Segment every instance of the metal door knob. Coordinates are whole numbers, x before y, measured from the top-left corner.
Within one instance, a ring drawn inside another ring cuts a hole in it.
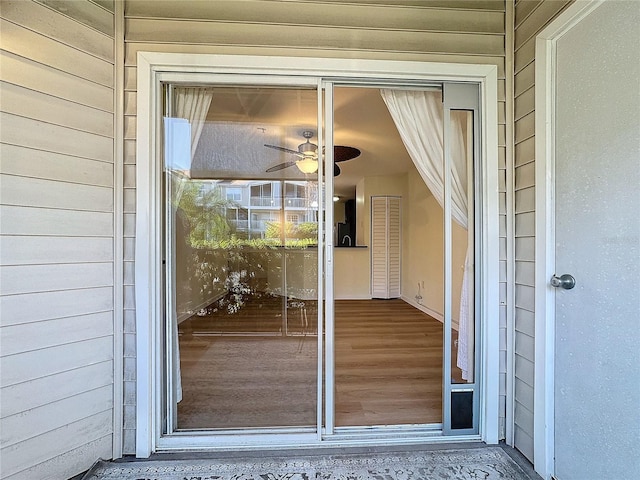
[[[552,277],[550,282],[552,287],[566,289],[570,289],[574,288],[576,283],[575,279],[572,275],[568,274],[564,274],[559,277],[554,274]]]

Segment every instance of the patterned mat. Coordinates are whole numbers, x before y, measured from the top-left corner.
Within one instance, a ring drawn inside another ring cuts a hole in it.
[[[204,460],[165,460],[122,462],[99,462],[84,476],[83,480],[336,480],[482,480],[506,479],[511,480],[531,480],[529,476],[499,447],[487,447],[475,449],[450,450],[341,455],[247,458]]]

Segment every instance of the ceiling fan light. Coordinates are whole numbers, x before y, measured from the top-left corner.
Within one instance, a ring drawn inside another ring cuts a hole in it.
[[[306,174],[310,174],[315,173],[318,169],[318,164],[317,160],[316,160],[311,157],[306,157],[296,162],[296,165],[300,171]]]

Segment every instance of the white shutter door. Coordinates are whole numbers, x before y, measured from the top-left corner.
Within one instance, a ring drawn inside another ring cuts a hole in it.
[[[387,298],[396,298],[400,297],[400,236],[401,231],[400,226],[400,198],[390,196],[387,200],[387,286],[388,294]]]
[[[396,298],[400,296],[400,198],[379,196],[371,198],[371,297],[376,298]]]
[[[386,221],[386,197],[371,197],[371,259],[372,265],[371,294],[373,298],[388,298],[387,287],[387,237],[386,232],[387,228]]]

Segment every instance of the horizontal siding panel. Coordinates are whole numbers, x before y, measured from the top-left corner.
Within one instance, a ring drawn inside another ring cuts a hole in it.
[[[6,266],[0,272],[0,281],[2,285],[2,295],[9,295],[89,288],[113,286],[113,263],[103,263],[63,264]]]
[[[326,4],[318,3],[247,1],[227,0],[216,0],[216,2],[190,2],[187,7],[183,2],[159,2],[151,0],[139,1],[127,3],[126,17],[148,17],[170,19],[194,19],[233,23],[297,25],[306,27],[325,26],[359,29],[433,31],[442,32],[447,31],[493,33],[502,33],[504,28],[504,13],[496,11],[472,11],[429,8],[411,8],[389,4],[382,6],[371,6],[365,9],[360,5],[350,5],[346,3],[335,4],[328,8]]]
[[[0,419],[13,415],[82,393],[90,390],[113,384],[113,362],[108,360],[103,362],[79,367],[79,368],[3,388],[2,393],[2,401],[0,405]],[[46,396],[41,392],[47,392]]]
[[[535,36],[526,42],[521,46],[517,48],[514,54],[514,71],[516,74],[529,65],[534,61],[535,55]]]
[[[522,236],[535,236],[535,212],[528,212],[526,213],[519,213],[515,215],[515,235],[519,237]]]
[[[535,261],[535,237],[521,237],[515,239],[515,251],[516,261],[520,260],[527,261]]]
[[[534,342],[534,338],[519,332],[516,332],[515,337],[515,353],[533,363],[535,357]],[[524,376],[519,375],[520,372],[516,369],[516,377],[523,381],[532,387],[533,385],[533,376],[526,375]]]
[[[525,383],[520,379],[516,378],[514,383],[515,395],[515,400],[530,411],[534,410],[533,406],[534,398],[534,392],[533,388]]]
[[[534,312],[515,307],[515,330],[519,332],[526,334],[534,338],[535,326],[535,316]]]
[[[523,285],[516,285],[515,290],[515,305],[526,310],[535,311],[535,292],[534,288],[529,286]]]
[[[26,147],[14,145],[0,144],[0,156],[2,160],[1,169],[2,173],[28,177],[107,187],[113,187],[113,172],[114,168],[112,163],[71,156],[42,150],[36,150]]]
[[[516,97],[520,95],[525,91],[529,89],[534,86],[535,82],[535,62],[532,62],[525,67],[519,72],[515,75],[514,80],[514,94]]]
[[[515,186],[516,190],[531,187],[535,185],[535,167],[534,163],[529,163],[519,167],[515,169]]]
[[[124,139],[127,140],[136,138],[136,123],[137,117],[133,116],[124,116]]]
[[[535,157],[535,141],[533,137],[515,145],[515,167],[519,167],[523,165],[534,161]]]
[[[89,0],[96,4],[100,6],[106,10],[112,13],[114,12],[115,8],[115,0]]]
[[[37,436],[42,432],[52,431],[66,425],[100,413],[113,406],[113,388],[110,384],[103,387],[89,391],[33,409],[0,420],[0,428],[3,432],[1,447],[4,448]]]
[[[529,287],[534,287],[535,281],[535,262],[526,262],[520,261],[515,263],[515,281],[517,284],[531,286]]]
[[[230,45],[200,45],[172,43],[140,42],[133,43],[129,42],[125,46],[125,65],[130,67],[136,65],[136,59],[138,51],[152,52],[207,54],[218,54],[278,56],[287,56],[304,58],[309,56],[325,58],[344,58],[405,61],[436,62],[445,62],[471,64],[494,65],[498,66],[498,79],[505,79],[504,56],[500,55],[468,55],[449,52],[442,53],[420,52],[374,51],[350,49],[319,48],[269,47],[260,45],[254,46]]]
[[[131,91],[135,91],[137,88],[137,68],[130,66],[125,67],[124,74],[124,88],[127,92]],[[126,49],[126,44],[125,47]]]
[[[3,245],[0,251],[0,265],[22,265],[90,262],[108,262],[113,261],[113,238],[90,237],[14,236],[5,236],[2,240]]]
[[[28,25],[31,30],[83,51],[112,63],[114,58],[114,44],[113,39],[81,24],[68,17],[60,15],[56,17],[56,21],[51,21],[51,12],[49,8],[35,2],[20,0],[3,0],[1,17],[19,25]]]
[[[526,383],[530,385],[534,385],[534,365],[533,360],[517,354],[515,356],[515,371],[518,378],[522,379]]]
[[[113,114],[75,103],[8,83],[0,82],[0,108],[5,112],[53,124],[104,136],[112,137],[114,132],[113,119]]]
[[[527,0],[525,1],[518,1],[515,6],[514,12],[515,18],[515,24],[516,28],[525,20],[527,16],[539,6],[544,0]]]
[[[113,112],[113,89],[35,62],[8,52],[0,51],[0,66],[1,78],[7,82],[57,97],[109,112]]]
[[[0,450],[0,454],[3,458],[1,474],[2,478],[6,478],[23,470],[25,465],[36,465],[53,459],[59,455],[80,447],[93,441],[112,434],[113,420],[112,409],[100,413],[64,426],[60,428]]]
[[[51,8],[64,15],[71,18],[84,25],[90,27],[111,37],[114,37],[114,17],[113,13],[87,0],[78,0],[70,2],[67,0],[34,0]]]
[[[0,364],[3,373],[1,381],[2,387],[24,382],[70,370],[86,365],[94,364],[113,359],[113,336],[107,336],[65,345],[61,345],[40,350],[25,352],[0,358]]]
[[[528,188],[522,189],[515,192],[515,213],[533,212],[535,209],[535,187],[530,187]]]
[[[434,33],[430,32],[370,30],[362,30],[322,27],[288,26],[261,24],[242,25],[237,23],[144,19],[126,19],[127,41],[132,42],[154,42],[190,44],[266,46],[279,47],[326,48],[344,50],[360,50],[474,54],[483,55],[504,55],[504,39],[503,35],[453,33],[443,32]]]
[[[0,309],[2,316],[2,327],[59,318],[85,315],[113,310],[113,287],[99,287],[76,290],[22,294],[2,297],[2,302]],[[29,305],[29,310],[23,307]]]
[[[518,27],[515,31],[514,37],[516,49],[526,41],[534,36],[547,25],[554,16],[558,13],[573,0],[548,0],[542,2]]]
[[[97,135],[5,113],[0,113],[0,122],[2,126],[0,133],[0,140],[4,143],[69,155],[107,162],[113,162],[113,139]],[[34,136],[32,132],[39,132]]]
[[[59,480],[63,478],[67,478],[70,473],[73,475],[82,473],[87,470],[87,465],[91,465],[99,458],[107,459],[112,457],[112,434],[107,434],[101,438],[90,442],[86,444],[63,453],[57,454],[53,458],[39,463],[29,468],[7,477],[5,480]]]
[[[54,181],[7,175],[1,175],[2,189],[0,193],[0,202],[5,205],[30,206],[48,208],[71,209],[102,212],[113,212],[113,192],[112,188]]]
[[[517,120],[521,119],[535,110],[535,88],[532,87],[524,92],[514,100],[514,111],[515,119]]]
[[[534,450],[533,443],[533,438],[523,429],[517,425],[514,428],[514,444],[521,453],[533,464],[534,459],[533,454]],[[516,405],[516,407],[516,412],[518,409]]]
[[[29,236],[33,235],[62,236],[85,236],[89,237],[102,236],[107,237],[113,235],[113,214],[108,212],[100,212],[69,210],[62,210],[13,206],[0,206],[0,215],[2,219],[1,231],[3,235],[24,235]]]
[[[137,92],[133,91],[125,91],[124,96],[124,116],[132,116],[136,115],[137,107]]]
[[[493,10],[504,11],[504,0],[457,0],[453,2],[450,0],[402,0],[402,5],[407,7],[442,8],[482,10]],[[320,0],[325,4],[333,6],[336,4],[341,4],[346,3],[350,4],[371,5],[388,5],[393,2],[389,0]],[[317,3],[317,0],[296,0],[301,3]]]
[[[526,139],[534,136],[535,130],[535,116],[533,112],[532,112],[520,119],[515,122],[515,139],[516,143],[520,143]]]
[[[113,64],[29,30],[7,21],[0,20],[0,28],[3,33],[0,42],[0,47],[4,50],[39,63],[107,87],[113,87]]]
[[[94,314],[35,322],[11,326],[1,327],[3,337],[2,356],[6,356],[58,346],[107,336],[113,334],[113,312],[102,312]]]

